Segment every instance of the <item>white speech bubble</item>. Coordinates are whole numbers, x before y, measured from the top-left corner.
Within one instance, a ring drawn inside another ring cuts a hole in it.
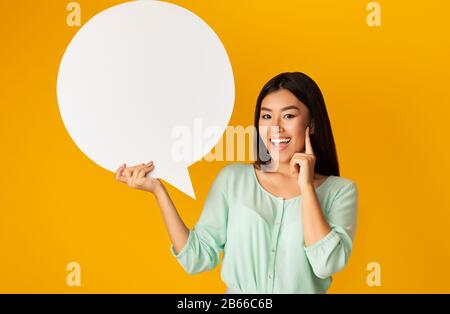
[[[61,115],[68,133],[83,153],[100,166],[113,172],[124,162],[129,166],[154,160],[155,168],[151,175],[165,180],[195,199],[195,195],[187,168],[208,153],[220,138],[229,121],[233,109],[235,93],[233,72],[226,50],[213,30],[198,16],[179,6],[164,2],[150,0],[129,2],[114,6],[94,16],[77,32],[67,48],[61,61],[57,82],[57,96]],[[202,121],[203,127],[223,130],[204,138],[198,138],[202,133],[190,132],[197,136],[193,141],[203,143],[200,149],[195,149],[188,159],[179,160],[170,154],[175,140],[171,135],[174,128],[187,127],[193,129],[195,121]]]

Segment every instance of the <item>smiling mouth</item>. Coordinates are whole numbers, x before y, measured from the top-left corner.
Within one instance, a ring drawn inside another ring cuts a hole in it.
[[[291,138],[289,137],[285,137],[283,138],[271,138],[270,141],[273,148],[277,150],[282,150],[286,148],[289,144],[291,140]]]

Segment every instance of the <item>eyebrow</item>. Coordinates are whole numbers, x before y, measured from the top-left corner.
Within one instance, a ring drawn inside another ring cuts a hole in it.
[[[298,107],[294,105],[289,105],[291,106],[287,106],[281,109],[281,111],[285,111],[291,109],[295,109],[299,110],[299,108]],[[268,111],[272,111],[272,110],[266,107],[261,107],[261,111],[263,110]]]

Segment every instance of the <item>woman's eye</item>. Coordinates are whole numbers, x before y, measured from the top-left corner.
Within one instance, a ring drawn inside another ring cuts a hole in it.
[[[295,115],[291,114],[286,114],[284,117],[288,119],[291,119],[295,117]]]
[[[270,119],[270,115],[269,114],[265,114],[261,116],[263,120],[264,119]]]

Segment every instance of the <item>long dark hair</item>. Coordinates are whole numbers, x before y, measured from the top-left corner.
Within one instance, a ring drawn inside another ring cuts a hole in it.
[[[272,92],[282,89],[288,90],[293,94],[309,109],[310,115],[314,125],[314,133],[310,134],[311,142],[316,158],[315,168],[314,171],[321,174],[339,176],[340,174],[336,149],[333,135],[323,96],[318,86],[310,77],[303,73],[299,72],[285,72],[274,77],[264,85],[258,97],[255,110],[254,123],[256,133],[254,146],[255,158],[255,167],[260,168],[261,164],[267,164],[270,160],[270,156],[265,145],[260,136],[259,123],[261,104],[265,96]]]

